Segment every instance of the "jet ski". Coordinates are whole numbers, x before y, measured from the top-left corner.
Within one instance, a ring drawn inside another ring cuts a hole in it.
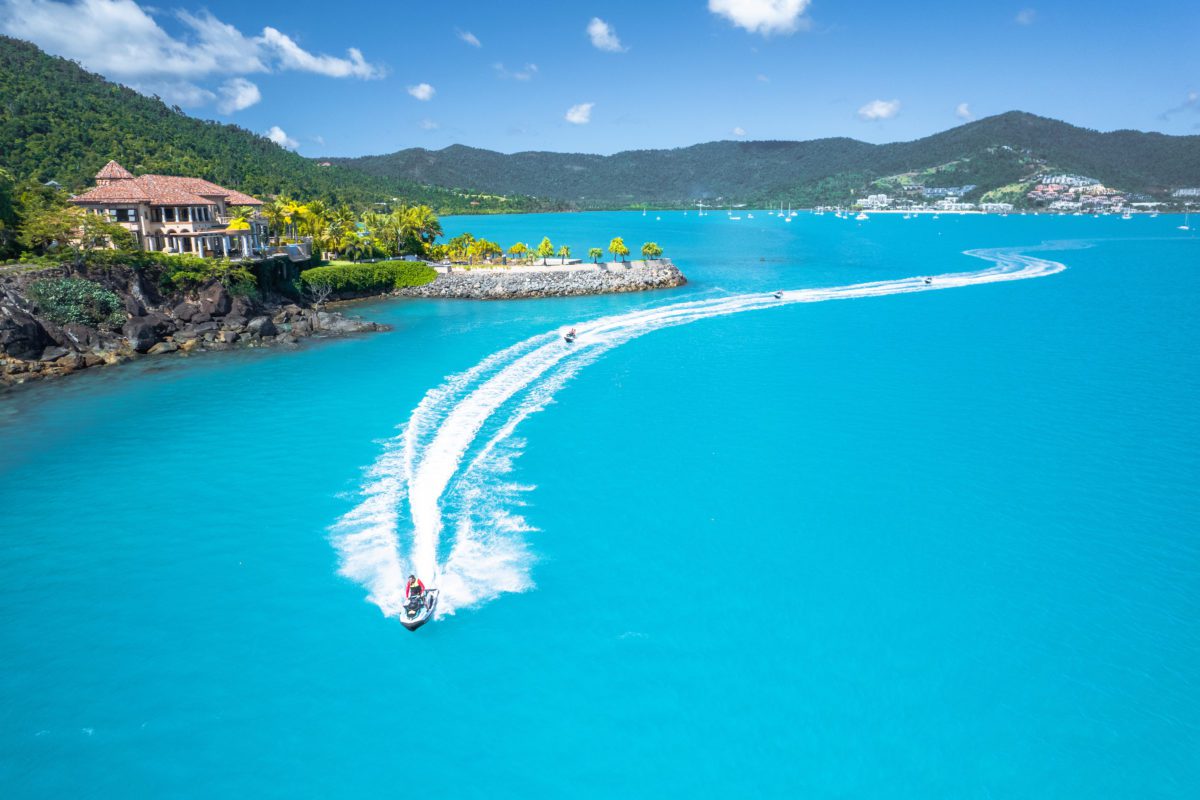
[[[575,342],[577,335],[574,329],[571,329],[568,333],[563,336],[564,342],[570,344]]]
[[[924,280],[924,284],[927,285],[931,285],[932,283],[932,278],[930,277],[925,277]]]
[[[775,291],[772,296],[776,299],[782,299],[783,297],[783,292],[781,291]]]
[[[431,619],[437,602],[438,589],[430,589],[408,600],[400,613],[401,624],[410,631],[414,631],[423,625]]]

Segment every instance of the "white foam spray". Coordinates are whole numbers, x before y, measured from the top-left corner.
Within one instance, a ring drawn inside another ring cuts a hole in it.
[[[366,475],[359,503],[332,527],[333,541],[340,557],[340,573],[366,587],[369,599],[387,615],[396,615],[403,605],[404,578],[411,571],[440,589],[438,616],[476,605],[505,593],[530,589],[533,558],[525,539],[529,529],[519,514],[519,495],[530,488],[508,483],[505,477],[522,446],[513,436],[521,421],[544,408],[574,375],[615,347],[650,332],[703,319],[790,304],[902,294],[1048,276],[1066,269],[1063,265],[1013,249],[969,251],[965,254],[993,262],[990,268],[977,271],[782,292],[781,299],[767,293],[731,295],[646,308],[577,324],[577,342],[567,347],[555,331],[535,336],[494,354],[428,392]],[[442,541],[448,522],[453,531],[451,541]]]

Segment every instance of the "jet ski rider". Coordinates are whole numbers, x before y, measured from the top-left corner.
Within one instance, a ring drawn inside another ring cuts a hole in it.
[[[409,574],[405,592],[407,600],[419,598],[424,594],[426,590],[423,582],[414,575]]]

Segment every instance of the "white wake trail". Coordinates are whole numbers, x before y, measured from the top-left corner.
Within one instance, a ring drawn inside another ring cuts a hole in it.
[[[746,294],[668,304],[605,317],[577,325],[578,340],[568,347],[555,332],[537,335],[494,354],[428,392],[367,474],[360,502],[333,527],[333,539],[341,559],[341,573],[368,588],[368,598],[387,615],[398,613],[403,603],[403,580],[410,570],[440,589],[439,616],[492,599],[499,594],[529,589],[532,558],[523,534],[529,529],[512,509],[515,496],[524,489],[503,481],[517,452],[513,437],[520,423],[552,402],[557,392],[580,370],[610,350],[647,333],[708,318],[799,303],[882,296],[1043,277],[1066,269],[1062,264],[1010,249],[969,251],[965,254],[993,262],[992,268],[933,276],[930,283],[919,277],[783,292],[781,299],[768,294]],[[453,523],[454,537],[444,558],[440,558],[446,522]],[[410,526],[401,528],[406,507]],[[454,509],[447,521],[448,504]]]

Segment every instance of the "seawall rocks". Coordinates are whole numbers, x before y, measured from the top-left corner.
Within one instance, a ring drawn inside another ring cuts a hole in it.
[[[447,274],[440,274],[434,282],[416,287],[406,287],[395,292],[397,296],[423,298],[504,299],[571,296],[631,292],[678,287],[687,283],[686,277],[669,259],[649,262],[632,262],[628,265],[610,264],[600,268],[567,268],[532,271],[499,267],[476,267],[469,270],[459,266]]]

